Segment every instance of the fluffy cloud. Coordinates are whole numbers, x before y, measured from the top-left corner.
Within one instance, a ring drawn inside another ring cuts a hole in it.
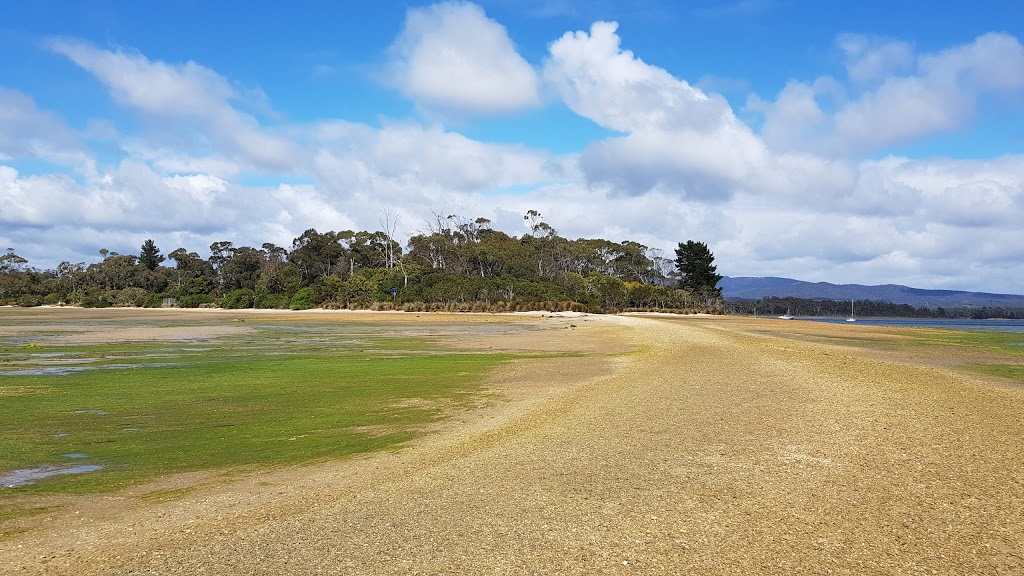
[[[691,129],[701,131],[715,128],[732,114],[729,106],[720,98],[712,98],[664,70],[645,63],[630,51],[621,49],[616,22],[599,22],[592,25],[590,32],[579,31],[567,33],[550,45],[550,57],[544,65],[544,79],[554,87],[565,102],[575,112],[605,127],[622,132],[658,129],[665,130]]]
[[[390,124],[378,129],[355,123],[331,122],[315,126],[317,148],[316,171],[325,168],[324,161],[329,157],[362,164],[380,178],[461,193],[565,179],[571,170],[569,163],[544,152],[530,150],[522,146],[483,143],[437,127],[429,128],[414,124]]]
[[[143,240],[152,237],[166,253],[180,246],[201,252],[214,241],[228,240],[240,245],[258,245],[268,241],[286,245],[306,228],[338,229],[352,222],[311,188],[282,185],[275,187],[245,187],[208,175],[160,175],[142,162],[125,160],[116,166],[81,182],[62,175],[21,175],[12,167],[0,166],[0,238],[36,266],[54,266],[53,257],[94,261],[100,247],[123,253],[136,253]]]
[[[580,180],[571,158],[563,158],[517,145],[504,145],[479,142],[453,132],[411,124],[392,124],[378,129],[355,123],[334,121],[319,124],[313,128],[316,151],[312,170],[318,189],[326,200],[343,210],[351,219],[368,227],[377,227],[381,209],[387,207],[399,216],[399,234],[408,235],[421,231],[432,213],[484,216],[495,219],[496,209],[505,208],[503,191],[509,189],[534,189],[555,182]],[[517,213],[520,225],[522,214],[528,207]]]
[[[424,107],[473,114],[505,113],[539,105],[538,82],[534,70],[518,53],[504,26],[487,17],[483,10],[475,4],[447,2],[408,10],[404,29],[392,46],[391,81],[406,95]]]
[[[98,245],[130,252],[145,238],[152,237],[162,246],[203,250],[211,241],[229,239],[242,246],[270,241],[284,245],[307,228],[336,229],[375,227],[383,206],[398,212],[404,234],[414,233],[432,210],[473,213],[486,191],[577,178],[572,161],[517,145],[496,145],[476,141],[438,127],[393,123],[378,129],[359,123],[334,120],[286,127],[276,139],[299,179],[313,184],[246,187],[238,183],[257,168],[273,168],[239,146],[240,141],[269,134],[269,130],[233,107],[238,97],[229,82],[217,73],[193,63],[177,66],[148,59],[141,55],[99,50],[84,44],[64,41],[53,45],[107,84],[114,99],[148,119],[183,124],[207,138],[204,146],[176,146],[152,133],[124,137],[109,123],[94,124],[90,131],[105,140],[116,139],[124,159],[79,181],[63,174],[21,176],[14,167],[0,166],[0,221],[5,222],[3,238],[37,265],[53,265],[39,259],[67,253],[67,246],[96,242],[84,255],[94,254]],[[35,109],[28,98],[19,97],[20,111],[36,111],[32,132],[41,133],[44,119],[56,128],[62,125],[55,116]],[[49,235],[53,230],[76,231],[62,249],[47,250],[62,243]],[[121,239],[104,231],[121,231]],[[68,141],[76,136],[65,128]],[[152,93],[145,86],[160,87]]]
[[[151,118],[167,121],[165,130],[180,130],[180,122],[187,122],[192,131],[203,135],[206,140],[192,143],[198,149],[213,143],[238,162],[249,166],[276,171],[288,171],[296,156],[292,142],[262,130],[255,118],[238,110],[231,103],[241,97],[228,81],[213,71],[193,62],[177,65],[151,61],[142,54],[102,50],[80,41],[56,40],[49,45],[52,50],[67,57],[79,66],[93,74],[108,87],[114,100]]]
[[[738,195],[728,208],[742,224],[723,237],[719,256],[724,262],[741,263],[742,275],[790,276],[815,281],[864,283],[866,278],[886,278],[893,282],[934,288],[981,289],[977,280],[982,278],[986,290],[1020,291],[1015,272],[1021,257],[1024,233],[1016,223],[1024,216],[1024,157],[1007,157],[991,161],[914,160],[895,158],[860,163],[836,183],[835,193],[816,199],[804,190],[801,197]]]
[[[917,194],[916,206],[921,221],[963,228],[981,228],[991,230],[1016,228],[1024,209],[1024,156],[1008,156],[990,161],[926,161],[890,160],[884,170],[890,179],[900,182]]]
[[[875,40],[846,34],[839,39],[839,45],[847,57],[847,69],[850,79],[867,87],[850,97],[833,78],[823,77],[811,83],[791,81],[771,104],[753,97],[749,108],[765,113],[763,134],[770,145],[784,149],[814,150],[839,155],[854,155],[873,152],[888,146],[908,143],[926,135],[951,131],[965,127],[974,116],[979,96],[994,93],[1019,93],[1024,86],[1024,47],[1015,37],[1000,33],[990,33],[978,37],[973,42],[930,54],[914,54],[907,43]]]
[[[0,165],[0,202],[5,208],[0,214],[0,221],[16,226],[80,225],[88,227],[136,230],[168,231],[178,229],[207,230],[219,227],[221,222],[230,220],[237,215],[230,202],[213,202],[217,188],[223,189],[226,183],[210,177],[201,176],[165,178],[153,171],[146,164],[126,159],[112,169],[86,179],[83,183],[59,174],[22,176],[13,168]]]
[[[653,190],[671,189],[691,199],[718,200],[727,198],[736,184],[748,178],[750,170],[765,163],[763,145],[749,128],[737,119],[724,99],[717,95],[708,95],[664,70],[646,63],[620,46],[616,23],[598,22],[588,32],[568,32],[550,46],[550,57],[544,65],[544,77],[573,111],[607,128],[626,133],[591,145],[581,159],[581,166],[591,181],[610,184],[622,191],[635,194]]]

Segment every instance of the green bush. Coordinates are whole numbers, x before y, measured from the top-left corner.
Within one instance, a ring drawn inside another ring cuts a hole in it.
[[[208,294],[213,288],[213,281],[206,277],[197,277],[187,280],[181,291],[185,295],[193,295],[195,296]]]
[[[142,307],[149,308],[159,308],[163,307],[163,303],[164,299],[170,296],[166,293],[162,293],[158,294],[152,294],[146,299],[142,305]]]
[[[139,307],[143,306],[150,296],[149,292],[141,288],[135,287],[130,287],[119,291],[109,291],[104,295],[104,299],[108,301],[112,306],[125,307]]]
[[[226,295],[221,301],[220,306],[223,308],[235,309],[252,308],[255,302],[255,294],[252,289],[245,288],[235,290]]]
[[[254,307],[261,309],[285,309],[289,308],[291,299],[286,294],[266,293],[256,293],[254,299]]]
[[[26,295],[17,296],[16,305],[22,307],[34,307],[39,306],[43,304],[43,298],[36,295]]]
[[[80,301],[81,306],[88,308],[106,308],[111,306],[110,302],[100,294],[92,293],[83,294]]]
[[[375,300],[378,290],[379,284],[370,278],[359,276],[355,276],[345,281],[341,290],[347,303],[349,308],[365,308]]]
[[[208,294],[196,294],[192,295],[188,295],[177,298],[178,306],[182,308],[198,308],[205,304],[213,304],[213,298]]]
[[[294,310],[307,310],[314,307],[314,291],[312,287],[307,287],[299,290],[291,299],[290,308]]]
[[[316,280],[312,286],[312,303],[319,306],[325,302],[332,302],[337,300],[343,284],[342,280],[335,276],[325,276]]]
[[[85,293],[81,290],[74,290],[67,294],[64,298],[64,303],[71,305],[83,305],[84,307],[83,301],[85,297]]]

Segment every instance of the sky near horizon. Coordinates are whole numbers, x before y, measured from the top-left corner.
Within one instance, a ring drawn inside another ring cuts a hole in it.
[[[192,0],[82,2],[41,0],[7,5],[0,20],[0,249],[10,247],[40,269],[62,260],[96,262],[101,248],[128,254],[152,237],[165,254],[181,246],[206,256],[212,241],[289,246],[304,230],[379,230],[382,209],[396,213],[402,239],[424,229],[432,214],[490,218],[496,228],[517,236],[525,232],[522,215],[533,208],[562,236],[632,240],[666,251],[689,239],[707,242],[723,276],[785,276],[805,280],[1024,294],[1024,4],[1008,1],[821,2],[810,0],[594,0],[485,0],[477,2],[211,2]]]

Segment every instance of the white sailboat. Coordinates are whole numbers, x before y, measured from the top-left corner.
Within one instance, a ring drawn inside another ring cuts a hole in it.
[[[845,320],[848,322],[856,322],[856,319],[854,315],[854,301],[855,300],[851,299],[851,311],[850,316]]]
[[[794,318],[791,314],[790,316],[790,311],[791,310],[787,309],[787,313],[783,315],[778,316],[779,319],[787,320],[791,320]]]

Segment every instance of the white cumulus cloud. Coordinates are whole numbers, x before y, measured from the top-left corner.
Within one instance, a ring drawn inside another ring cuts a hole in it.
[[[621,191],[634,194],[652,190],[672,190],[687,198],[720,200],[729,196],[736,185],[766,161],[763,145],[747,126],[736,118],[727,102],[718,95],[709,95],[658,67],[648,64],[620,46],[616,22],[596,22],[590,30],[567,33],[549,46],[550,56],[544,65],[544,77],[573,111],[603,126],[627,134],[594,143],[582,154],[581,167],[591,181],[610,184]]]
[[[412,8],[407,13],[405,26],[391,48],[391,81],[406,95],[422,106],[449,111],[474,114],[506,113],[536,106],[540,103],[536,72],[518,53],[504,26],[489,18],[479,6],[470,3],[446,2],[422,8]]]
[[[622,132],[650,129],[670,130],[683,129],[707,130],[719,124],[732,113],[723,99],[710,97],[685,81],[675,78],[665,70],[648,64],[627,50],[622,50],[617,32],[618,24],[613,22],[596,22],[589,31],[568,32],[549,46],[550,56],[544,67],[544,77],[574,112],[605,127]]]

